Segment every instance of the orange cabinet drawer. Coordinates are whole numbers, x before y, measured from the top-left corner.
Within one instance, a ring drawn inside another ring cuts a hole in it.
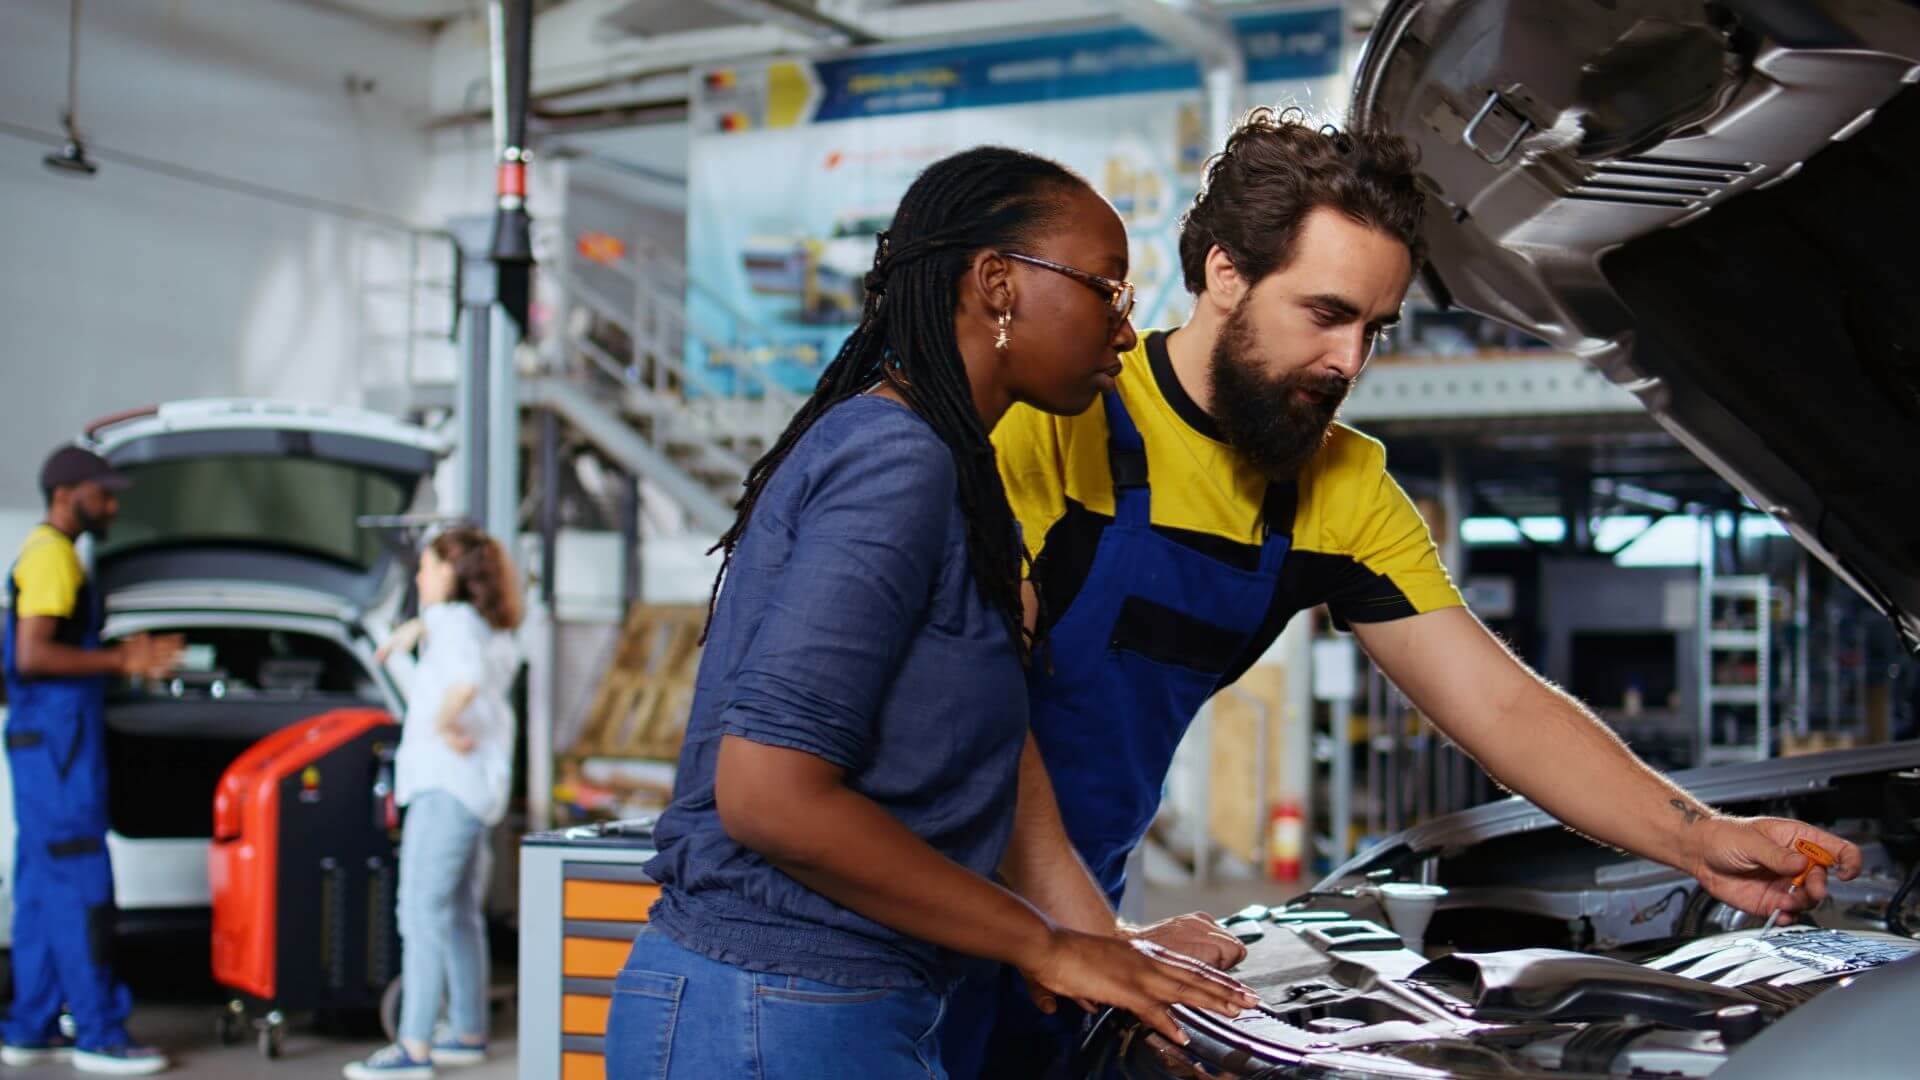
[[[605,1080],[606,1073],[604,1055],[567,1051],[562,1054],[561,1080]]]
[[[632,941],[576,937],[566,937],[563,942],[562,972],[564,976],[607,979],[613,978],[620,972],[632,948]]]
[[[561,1030],[566,1035],[605,1035],[611,998],[578,994],[564,994]]]
[[[660,895],[661,887],[653,884],[610,882],[575,879],[564,882],[563,915],[565,919],[643,922],[647,920],[649,907]]]

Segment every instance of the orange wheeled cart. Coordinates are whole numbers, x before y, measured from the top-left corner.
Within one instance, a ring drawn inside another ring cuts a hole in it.
[[[375,709],[344,709],[319,715],[276,732],[248,749],[224,773],[216,790],[210,873],[213,902],[212,965],[216,980],[236,993],[217,1021],[221,1042],[236,1042],[252,1024],[264,1055],[277,1058],[288,1013],[298,1011],[391,1013],[397,1006],[400,946],[395,918],[399,825],[393,794],[393,758],[400,730],[391,714]]]

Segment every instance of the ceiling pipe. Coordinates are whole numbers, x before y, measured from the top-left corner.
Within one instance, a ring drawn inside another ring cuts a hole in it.
[[[500,300],[524,334],[527,327],[532,251],[529,219],[526,208],[528,147],[527,128],[533,19],[532,0],[497,0],[489,7],[494,81],[494,126],[497,156],[495,221],[490,256],[499,271]]]

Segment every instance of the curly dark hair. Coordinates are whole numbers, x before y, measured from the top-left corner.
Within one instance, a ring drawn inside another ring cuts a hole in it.
[[[469,524],[457,524],[438,534],[428,545],[434,554],[453,568],[455,576],[453,600],[468,603],[496,630],[513,630],[522,618],[521,598],[516,571],[502,544],[479,527]]]
[[[1313,209],[1328,206],[1400,240],[1409,250],[1416,270],[1426,255],[1421,233],[1425,197],[1416,182],[1417,152],[1407,140],[1386,132],[1367,130],[1343,132],[1331,125],[1312,126],[1298,107],[1253,109],[1229,136],[1224,149],[1209,160],[1200,192],[1182,220],[1179,246],[1185,284],[1192,295],[1204,292],[1206,255],[1217,244],[1251,285],[1288,264],[1300,225]]]

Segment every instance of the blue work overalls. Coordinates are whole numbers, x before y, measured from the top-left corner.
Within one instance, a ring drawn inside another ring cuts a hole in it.
[[[114,929],[114,887],[107,849],[108,804],[104,677],[24,677],[17,669],[17,586],[11,571],[7,577],[9,602],[3,658],[8,707],[5,737],[17,828],[12,949],[14,998],[3,1033],[8,1045],[43,1046],[52,1040],[63,1004],[77,1023],[77,1046],[91,1051],[128,1043],[125,1021],[132,1003],[128,990],[114,978],[109,961]],[[90,649],[99,647],[104,610],[96,591],[90,581],[82,585],[72,615],[57,637],[64,644]]]
[[[1276,589],[1278,574],[1291,545],[1290,522],[1270,522],[1255,569],[1237,568],[1151,530],[1151,499],[1143,440],[1116,392],[1104,394],[1116,517],[1103,531],[1090,569],[1074,600],[1053,626],[1029,676],[1032,732],[1047,767],[1067,832],[1082,859],[1116,907],[1125,886],[1125,863],[1156,815],[1173,753],[1200,707],[1218,689],[1221,675],[1262,626]],[[942,1054],[953,1080],[1046,1075],[1048,1064],[1062,1065],[1085,1016],[1068,1002],[1054,1018],[1038,1013],[1016,971],[1001,967],[996,978],[974,974],[956,991],[942,1030]]]

